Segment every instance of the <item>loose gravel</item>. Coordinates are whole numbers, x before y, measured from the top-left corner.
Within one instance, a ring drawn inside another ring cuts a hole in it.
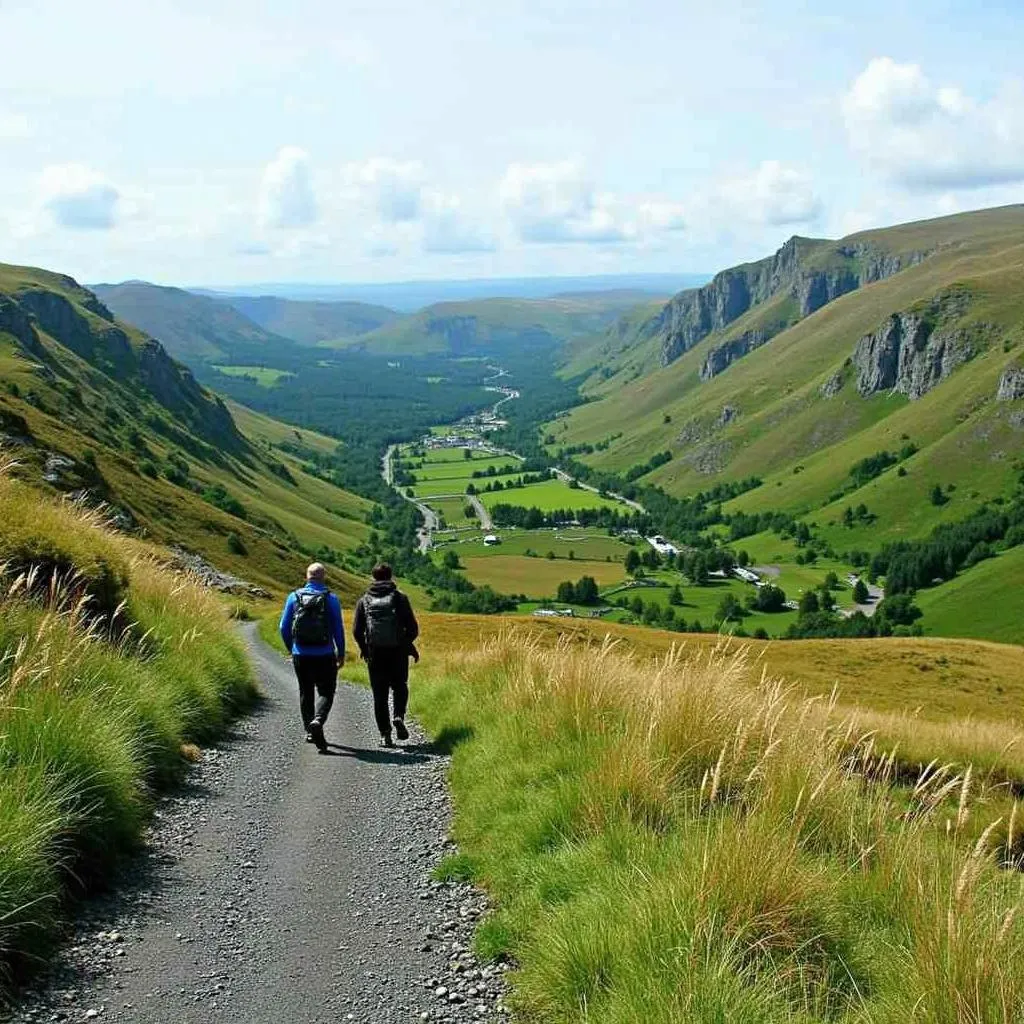
[[[412,722],[410,742],[392,750],[377,748],[368,692],[342,685],[326,733],[332,745],[326,757],[302,742],[292,669],[248,631],[254,662],[269,699],[220,746],[205,750],[183,790],[161,802],[148,833],[144,853],[128,864],[110,892],[85,904],[61,953],[9,1019],[15,1024],[50,1021],[220,1022],[431,1022],[507,1021],[505,962],[481,963],[471,950],[474,929],[488,911],[486,897],[465,883],[434,880],[433,868],[457,850],[448,836],[450,805],[446,782],[447,761]]]

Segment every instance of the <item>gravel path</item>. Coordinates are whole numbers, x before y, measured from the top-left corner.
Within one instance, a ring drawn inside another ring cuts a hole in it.
[[[415,727],[404,749],[378,749],[368,692],[342,685],[326,730],[332,749],[324,757],[302,742],[291,666],[261,643],[250,626],[246,636],[268,700],[258,713],[242,722],[227,743],[206,752],[183,791],[162,803],[148,838],[147,851],[129,866],[115,893],[89,902],[54,967],[14,1014],[14,1022],[105,1020],[179,1024],[218,1021],[252,1024],[433,1021],[504,1020],[504,964],[479,964],[468,949],[477,920],[486,912],[485,899],[466,884],[432,882],[431,869],[454,848],[446,836],[449,808],[445,779],[447,762]]]

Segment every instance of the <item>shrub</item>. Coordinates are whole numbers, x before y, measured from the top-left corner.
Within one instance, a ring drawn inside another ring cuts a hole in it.
[[[241,556],[247,556],[248,550],[242,538],[236,532],[232,531],[227,536],[227,547],[231,553]]]

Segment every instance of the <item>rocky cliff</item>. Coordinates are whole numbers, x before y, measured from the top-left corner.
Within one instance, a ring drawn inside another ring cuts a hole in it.
[[[779,296],[792,298],[792,312],[764,331],[758,343],[750,345],[757,332],[752,332],[745,344],[709,358],[705,369],[728,366],[733,360],[837,298],[864,285],[886,278],[925,258],[927,253],[900,255],[884,252],[864,243],[847,244],[794,236],[770,258],[724,271],[703,287],[678,293],[652,321],[644,333],[661,335],[661,361],[666,366],[711,334],[724,329],[753,308]]]
[[[766,330],[757,329],[745,332],[741,335],[709,350],[699,374],[701,381],[707,381],[722,372],[737,359],[741,358],[766,342],[770,336]]]
[[[996,396],[998,401],[1012,401],[1024,399],[1024,366],[1012,366],[1006,368],[1001,375]]]
[[[957,367],[977,355],[988,343],[990,331],[984,324],[963,325],[962,320],[970,305],[970,294],[961,289],[954,289],[911,310],[892,314],[878,328],[858,341],[853,356],[859,394],[866,397],[881,391],[889,391],[907,395],[911,400],[919,398],[948,377]]]

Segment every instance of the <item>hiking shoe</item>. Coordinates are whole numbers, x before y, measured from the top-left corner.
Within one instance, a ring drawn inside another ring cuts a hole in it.
[[[409,732],[402,718],[395,718],[393,721],[396,738],[401,741],[406,741],[409,737]]]
[[[327,751],[327,743],[324,736],[322,723],[314,719],[309,725],[308,730],[313,742],[321,753]]]
[[[380,746],[390,748],[394,746],[394,742],[390,733],[386,733],[381,735],[380,742]]]
[[[307,744],[311,744],[315,741],[312,735],[308,730],[305,734],[305,741]]]

